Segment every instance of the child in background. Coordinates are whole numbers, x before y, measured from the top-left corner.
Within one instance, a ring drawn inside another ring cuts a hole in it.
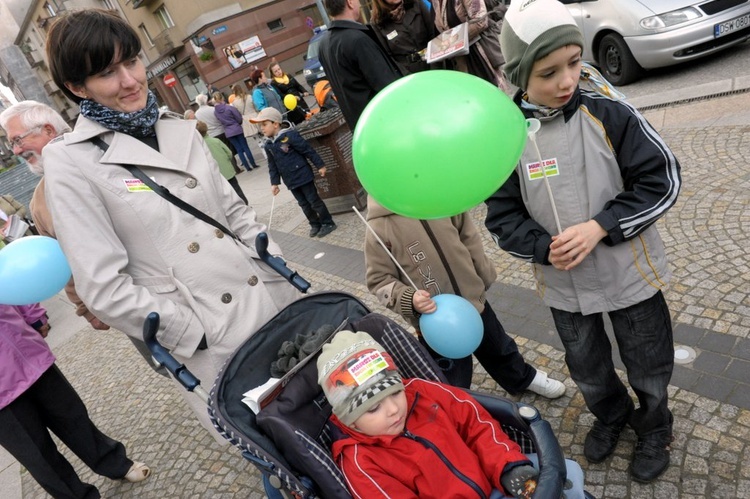
[[[415,290],[373,235],[368,231],[365,244],[366,282],[369,290],[377,296],[381,304],[401,315],[419,331],[419,318],[422,314],[435,312],[437,306],[431,297],[443,293],[452,293],[463,297],[472,303],[480,314],[484,327],[482,341],[474,354],[493,379],[509,393],[515,395],[528,390],[548,398],[558,398],[565,394],[565,385],[525,362],[515,342],[506,332],[487,300],[485,292],[495,281],[497,276],[494,266],[486,255],[480,235],[467,214],[429,221],[409,218],[394,214],[379,204],[370,196],[368,200],[367,220],[371,228],[380,238],[411,279],[422,289]],[[420,340],[439,364],[449,382],[455,386],[470,388],[473,366],[471,355],[461,359],[445,359],[431,349],[420,335]]]
[[[527,0],[512,2],[503,22],[501,41],[507,78],[520,89],[514,99],[526,117],[541,120],[537,141],[556,207],[556,213],[539,169],[540,157],[534,147],[527,147],[510,179],[489,199],[486,226],[502,249],[533,264],[541,298],[549,307],[565,349],[567,365],[596,421],[584,441],[584,455],[589,462],[600,463],[614,451],[621,432],[628,423],[639,436],[630,469],[633,479],[646,483],[655,479],[669,467],[673,418],[668,406],[668,386],[673,371],[674,351],[670,314],[662,293],[669,280],[665,249],[654,224],[676,202],[681,183],[679,163],[661,137],[632,105],[612,97],[618,94],[593,68],[582,66],[581,56],[584,38],[567,8],[556,0]],[[638,409],[615,371],[611,346],[601,316],[608,313],[628,380],[638,398]],[[596,90],[592,92],[579,88],[579,80]],[[563,230],[558,234],[556,215]]]
[[[327,170],[322,159],[297,131],[289,128],[282,128],[282,114],[272,107],[265,107],[251,122],[259,124],[262,133],[267,139],[264,145],[268,161],[273,196],[279,194],[279,184],[282,179],[294,196],[310,224],[309,237],[324,237],[337,228],[325,204],[318,194],[314,181],[314,173],[308,161],[313,163],[323,178]]]
[[[334,425],[332,450],[334,459],[344,475],[352,496],[365,498],[386,497],[398,498],[489,497],[493,490],[503,490],[515,497],[526,497],[527,488],[535,487],[537,472],[529,460],[482,406],[462,390],[441,383],[419,379],[402,379],[389,354],[369,334],[362,332],[340,331],[324,346],[317,361],[318,381],[333,409],[331,420]]]
[[[216,161],[219,167],[221,173],[227,180],[244,203],[248,205],[248,201],[243,192],[236,177],[236,173],[232,164],[233,155],[230,149],[220,140],[207,135],[208,128],[206,123],[200,121],[196,121],[196,128],[203,138],[211,154]]]

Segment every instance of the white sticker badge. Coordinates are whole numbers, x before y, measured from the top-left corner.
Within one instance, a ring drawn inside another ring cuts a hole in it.
[[[139,179],[123,179],[125,185],[128,192],[146,192],[151,191],[151,188],[144,183],[144,182]]]
[[[528,163],[525,165],[527,176],[529,180],[538,180],[544,178],[544,173],[548,177],[560,175],[556,158],[542,160],[544,167],[544,172],[543,172],[539,162]]]

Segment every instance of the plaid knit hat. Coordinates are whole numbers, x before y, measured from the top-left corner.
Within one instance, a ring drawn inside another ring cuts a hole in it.
[[[340,331],[333,338],[330,343],[325,344],[317,361],[318,381],[335,414],[343,424],[350,426],[371,407],[390,395],[404,389],[402,379],[391,357],[369,334],[362,332]]]
[[[523,90],[527,88],[528,81],[534,62],[567,45],[577,45],[583,48],[584,44],[583,35],[566,7],[557,0],[514,0],[505,14],[500,39],[502,52],[506,61],[503,71],[510,82]]]

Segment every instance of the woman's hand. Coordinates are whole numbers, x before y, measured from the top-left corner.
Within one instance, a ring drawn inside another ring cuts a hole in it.
[[[559,270],[571,270],[581,263],[586,256],[591,252],[601,239],[607,235],[606,231],[594,220],[593,220],[566,228],[561,234],[552,237],[552,241],[550,248],[549,260],[552,265]]]
[[[321,177],[325,177],[326,171],[326,167],[320,167],[322,168],[318,168],[318,173],[319,173]]]
[[[277,185],[272,185],[271,190],[273,196],[276,196],[280,191],[279,186]]]
[[[415,311],[421,314],[427,314],[432,313],[437,310],[436,303],[432,299],[429,292],[422,290],[417,290],[414,294],[412,298],[412,304]]]

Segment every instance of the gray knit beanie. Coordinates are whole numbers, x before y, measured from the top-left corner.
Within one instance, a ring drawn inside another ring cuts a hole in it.
[[[503,70],[509,81],[525,91],[534,62],[567,45],[577,45],[583,48],[584,44],[583,36],[566,7],[557,0],[514,0],[509,7],[504,18],[500,39],[502,52],[506,61]]]
[[[325,344],[317,361],[318,381],[335,414],[343,424],[350,426],[362,415],[380,401],[392,394],[404,389],[402,379],[391,357],[369,334],[362,332],[340,331],[333,338],[330,343]]]

